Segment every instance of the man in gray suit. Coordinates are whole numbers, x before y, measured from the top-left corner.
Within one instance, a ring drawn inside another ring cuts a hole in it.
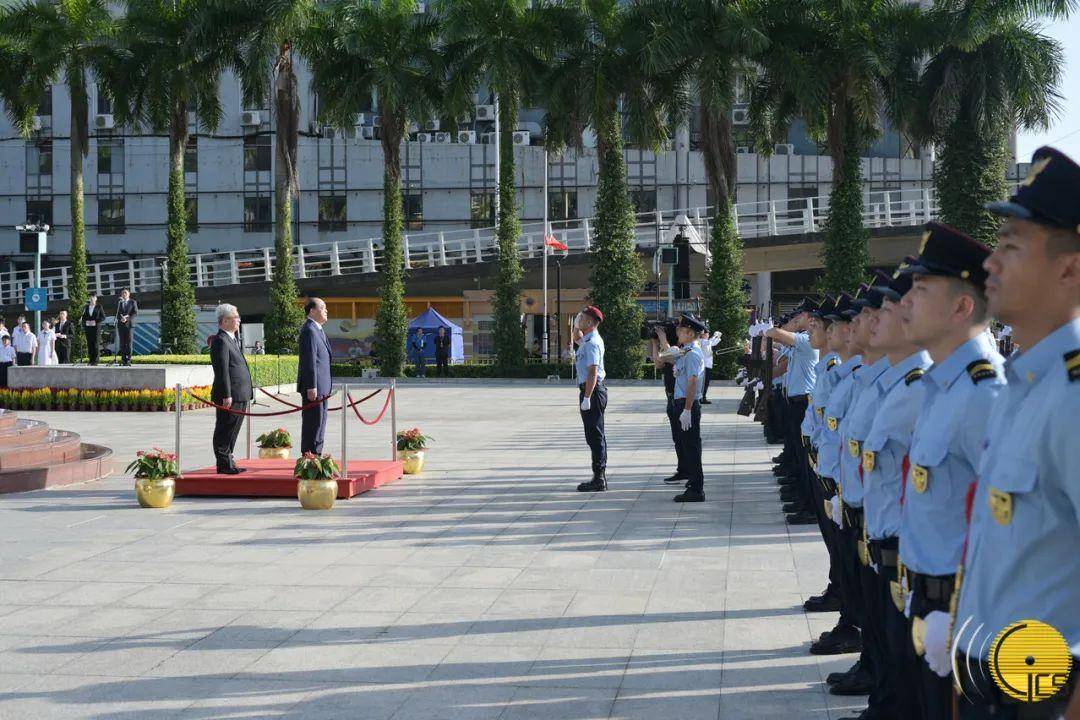
[[[214,372],[211,400],[220,406],[245,413],[254,394],[247,361],[243,354],[239,333],[240,316],[236,307],[230,304],[220,304],[216,311],[219,328],[217,335],[212,336],[210,346],[211,362]],[[233,457],[234,446],[243,422],[243,417],[217,408],[213,444],[218,474],[238,474],[244,471],[235,465]]]
[[[330,343],[322,328],[328,317],[325,302],[318,298],[310,298],[305,305],[307,317],[299,336],[299,364],[297,384],[302,401],[305,405],[315,402],[319,404],[302,411],[301,453],[311,452],[322,455],[327,417],[327,399],[330,395],[332,382],[330,369],[331,357]]]

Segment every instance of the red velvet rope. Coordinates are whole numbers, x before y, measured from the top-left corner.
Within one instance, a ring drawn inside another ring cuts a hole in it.
[[[260,387],[259,390],[267,396],[286,406],[299,410],[303,407],[286,400],[279,396]],[[384,388],[380,388],[353,403],[350,395],[351,407],[364,402],[369,399],[382,392]],[[329,412],[335,412],[342,409],[342,405],[326,409]]]
[[[246,417],[272,417],[290,414],[316,406],[325,401],[327,399],[318,400],[296,408],[278,412],[264,413],[255,413],[235,410],[232,408],[227,408],[199,396],[189,390],[188,393],[194,399],[204,404],[229,413],[235,415]]]
[[[374,420],[370,421],[365,420],[360,414],[356,406],[358,403],[363,401],[353,402],[352,399],[351,394],[347,395],[351,407],[359,420],[366,425],[372,426],[378,423],[384,416],[388,408],[394,392],[392,388],[388,393],[383,407],[376,418]]]

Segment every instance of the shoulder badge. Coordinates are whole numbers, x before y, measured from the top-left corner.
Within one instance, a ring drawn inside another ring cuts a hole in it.
[[[1074,382],[1080,380],[1080,349],[1075,349],[1065,354],[1064,356],[1067,374],[1070,382]]]
[[[997,374],[992,365],[988,360],[982,359],[971,362],[966,369],[973,383],[977,384],[983,380],[996,378]]]
[[[907,373],[904,377],[905,384],[910,385],[921,378],[925,375],[925,370],[921,368],[915,368]]]
[[[838,364],[837,358],[831,357],[827,362],[826,370],[830,370]]]

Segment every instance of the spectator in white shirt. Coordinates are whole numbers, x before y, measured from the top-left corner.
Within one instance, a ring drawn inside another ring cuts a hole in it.
[[[17,360],[17,365],[22,366],[27,366],[32,365],[37,346],[37,339],[30,329],[29,323],[23,321],[15,330],[12,337],[12,342],[15,349]]]
[[[0,338],[5,337],[10,337],[10,334],[5,325],[4,321],[0,318]]]
[[[8,387],[8,368],[14,365],[16,358],[15,351],[11,344],[11,339],[10,335],[6,334],[0,337],[0,387]]]
[[[706,331],[700,334],[697,342],[704,356],[705,362],[705,369],[701,403],[704,404],[712,404],[707,398],[707,393],[709,388],[711,372],[714,362],[713,348],[721,341],[722,334],[718,331],[714,333],[710,338]]]

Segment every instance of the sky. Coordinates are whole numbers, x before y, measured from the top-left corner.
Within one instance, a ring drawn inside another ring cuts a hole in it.
[[[1060,91],[1062,97],[1062,110],[1048,131],[1029,132],[1021,131],[1017,139],[1017,155],[1020,162],[1028,162],[1033,151],[1044,144],[1053,146],[1080,162],[1080,11],[1067,20],[1057,20],[1045,26],[1044,33],[1057,39],[1063,47],[1065,55],[1065,66]]]

